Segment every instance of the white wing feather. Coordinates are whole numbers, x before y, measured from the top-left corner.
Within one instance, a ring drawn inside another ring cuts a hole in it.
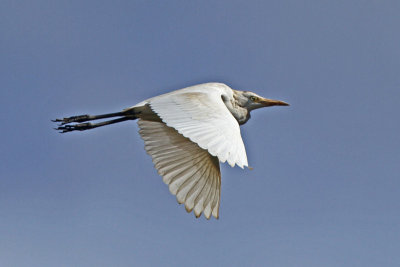
[[[179,203],[184,203],[187,211],[190,212],[194,210],[195,216],[199,217],[203,211],[205,216],[208,220],[211,215],[218,218],[220,195],[220,186],[221,182],[218,158],[209,154],[208,151],[201,148],[195,143],[181,135],[174,129],[167,126],[162,122],[150,121],[139,119],[138,124],[140,128],[139,132],[145,144],[145,148],[147,152],[152,158],[155,167],[163,178],[163,180],[169,187],[170,192],[176,196]]]
[[[154,112],[158,115],[167,126],[174,128],[181,134],[194,142],[214,156],[217,156],[221,162],[227,161],[232,167],[236,164],[240,167],[248,166],[245,148],[241,137],[239,125],[225,105],[221,98],[222,94],[232,94],[231,89],[224,84],[209,83],[186,88],[152,98],[146,101]]]

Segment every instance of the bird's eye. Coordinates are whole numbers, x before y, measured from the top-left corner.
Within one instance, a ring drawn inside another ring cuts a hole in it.
[[[254,100],[255,102],[257,98],[254,96],[252,96],[251,95],[250,100],[254,102]]]

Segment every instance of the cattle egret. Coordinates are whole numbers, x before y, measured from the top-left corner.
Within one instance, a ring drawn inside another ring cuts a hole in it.
[[[56,129],[63,133],[73,131],[81,131],[129,120],[138,120],[139,132],[145,144],[145,149],[151,157],[156,169],[180,204],[184,203],[187,212],[194,211],[195,216],[198,217],[203,213],[208,220],[211,216],[219,217],[220,190],[221,178],[219,162],[223,163],[227,161],[230,166],[248,167],[248,163],[245,148],[241,137],[239,125],[246,123],[250,117],[250,111],[263,107],[276,106],[288,106],[286,102],[264,98],[252,92],[235,90],[222,83],[205,83],[174,91],[145,100],[120,112],[98,115],[82,115],[53,120],[60,123]],[[86,122],[111,117],[120,117],[116,119],[95,123]]]

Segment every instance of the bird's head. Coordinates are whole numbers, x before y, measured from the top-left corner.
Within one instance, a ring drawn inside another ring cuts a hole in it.
[[[241,91],[235,90],[234,92],[234,96],[236,100],[238,105],[242,107],[247,109],[249,111],[260,108],[264,107],[277,106],[289,106],[289,104],[285,102],[277,100],[275,100],[264,98],[252,92],[246,91]]]

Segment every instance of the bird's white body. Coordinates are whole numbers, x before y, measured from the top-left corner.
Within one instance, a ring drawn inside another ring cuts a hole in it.
[[[57,128],[65,132],[75,130],[84,130],[117,122],[130,119],[138,119],[139,132],[145,143],[145,149],[152,158],[155,167],[165,183],[169,185],[170,192],[176,196],[179,203],[184,203],[187,211],[194,211],[197,218],[203,213],[208,220],[212,214],[217,219],[219,211],[221,177],[220,173],[219,162],[228,162],[232,167],[236,165],[242,168],[248,166],[245,148],[241,137],[239,124],[244,124],[250,117],[250,111],[257,108],[275,105],[288,105],[281,101],[266,99],[250,92],[234,90],[222,83],[207,83],[189,87],[147,99],[119,113],[113,113],[95,116],[83,115],[57,120],[67,125]],[[78,122],[116,116],[125,116],[124,118],[92,125],[87,123],[83,124],[68,125],[70,122]]]
[[[211,214],[218,219],[219,208],[221,176],[218,162],[228,162],[232,167],[236,164],[242,168],[248,165],[245,148],[240,133],[239,124],[231,114],[221,99],[222,94],[233,99],[233,91],[224,84],[214,83],[198,85],[175,91],[145,100],[131,108],[138,110],[143,110],[143,119],[139,119],[138,124],[141,130],[139,132],[145,143],[145,149],[152,158],[156,168],[166,184],[168,184],[170,192],[176,196],[179,203],[184,203],[187,211],[194,210],[195,215],[199,217],[203,211],[206,218],[210,218]],[[154,121],[148,119],[155,115]],[[162,121],[157,121],[158,117]]]

